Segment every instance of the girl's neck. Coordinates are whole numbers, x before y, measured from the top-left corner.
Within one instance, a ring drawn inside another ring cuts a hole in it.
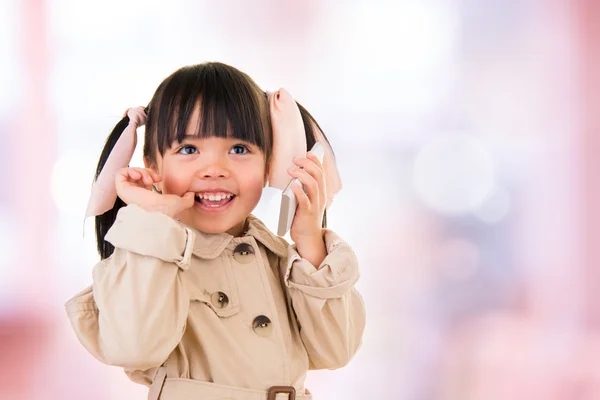
[[[244,220],[237,224],[227,231],[227,233],[235,237],[239,237],[244,235],[248,228],[248,218],[245,218]]]

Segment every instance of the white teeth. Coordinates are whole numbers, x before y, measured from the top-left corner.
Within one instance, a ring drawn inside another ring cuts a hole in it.
[[[207,193],[201,194],[203,193],[199,193],[196,195],[199,199],[203,199],[211,201],[220,201],[229,198],[233,197],[233,194],[229,193],[216,193],[218,194],[212,193]]]

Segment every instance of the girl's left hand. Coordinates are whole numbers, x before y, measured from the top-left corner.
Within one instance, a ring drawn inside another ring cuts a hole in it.
[[[323,167],[315,155],[309,152],[306,158],[296,158],[293,163],[302,168],[291,168],[287,171],[292,177],[296,177],[307,188],[305,193],[301,185],[292,184],[292,190],[296,197],[298,205],[290,231],[291,240],[296,244],[298,251],[302,257],[308,259],[316,266],[321,262],[325,252],[322,225],[327,199],[325,172]]]

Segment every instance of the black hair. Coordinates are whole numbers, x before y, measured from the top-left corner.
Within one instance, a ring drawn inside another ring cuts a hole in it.
[[[182,142],[186,133],[186,129],[195,107],[200,106],[200,116],[197,137],[233,137],[253,144],[261,148],[267,160],[270,160],[272,149],[272,134],[267,102],[263,92],[249,76],[230,66],[220,63],[206,63],[181,68],[166,79],[159,87],[153,97],[148,108],[144,149],[144,158],[154,162],[157,149],[162,157],[166,149],[170,148],[174,141]]]
[[[200,115],[197,137],[232,137],[254,144],[262,150],[268,166],[272,156],[272,130],[267,96],[249,76],[234,67],[219,62],[209,62],[181,68],[165,79],[158,87],[146,109],[147,116],[143,154],[145,160],[152,164],[156,162],[158,152],[162,156],[176,139],[180,144],[184,138],[186,129],[195,107],[200,106]],[[116,220],[118,210],[126,204],[118,197],[112,209],[101,215],[95,217],[97,249],[102,259],[108,258],[114,252],[114,247],[103,238]],[[98,163],[94,181],[98,177],[109,155],[120,136],[129,123],[129,119],[126,115],[114,128],[107,139]],[[308,150],[314,145],[317,139],[315,129],[320,130],[323,138],[328,141],[316,121],[304,107],[298,103],[305,130]],[[326,227],[326,212],[322,225]]]

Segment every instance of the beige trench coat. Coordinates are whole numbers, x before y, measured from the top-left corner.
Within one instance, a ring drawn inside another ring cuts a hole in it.
[[[298,255],[294,247],[270,232],[257,218],[250,216],[244,236],[234,237],[228,234],[206,234],[187,227],[163,214],[147,212],[132,204],[119,211],[116,222],[105,237],[115,248],[113,255],[97,264],[93,270],[93,284],[66,303],[67,314],[79,340],[88,351],[103,363],[123,367],[132,381],[150,386],[149,398],[171,400],[203,399],[267,400],[267,389],[276,386],[294,387],[297,399],[311,399],[304,385],[308,369],[337,369],[347,364],[360,346],[365,323],[365,312],[362,299],[354,286],[359,277],[357,261],[351,248],[332,231],[326,230],[324,236],[328,254],[318,269]],[[288,395],[278,394],[272,389],[268,399],[287,399]]]

